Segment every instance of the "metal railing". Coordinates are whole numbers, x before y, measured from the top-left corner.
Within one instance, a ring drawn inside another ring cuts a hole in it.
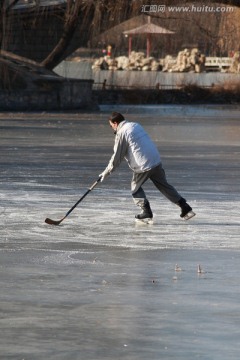
[[[197,86],[200,88],[210,88],[214,85],[209,86],[203,85],[190,84],[174,85],[170,85],[162,84],[158,83],[153,86],[132,85],[124,85],[126,86],[111,84],[107,84],[106,78],[103,82],[94,82],[93,85],[93,90],[144,90],[174,90],[181,89],[188,86]]]

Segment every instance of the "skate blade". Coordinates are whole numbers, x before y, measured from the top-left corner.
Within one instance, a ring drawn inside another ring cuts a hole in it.
[[[153,219],[151,218],[139,219],[135,218],[136,225],[137,224],[141,224],[139,225],[143,224],[141,225],[153,224]]]
[[[196,214],[192,211],[191,211],[185,215],[182,219],[184,220],[188,220],[195,216]]]

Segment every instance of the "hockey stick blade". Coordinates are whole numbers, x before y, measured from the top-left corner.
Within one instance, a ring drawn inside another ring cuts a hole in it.
[[[58,225],[62,222],[65,217],[63,219],[56,221],[58,220],[53,220],[49,218],[47,218],[45,219],[45,223],[49,224],[50,225]]]
[[[100,176],[98,179],[98,180],[93,183],[93,184],[85,193],[72,207],[62,219],[57,221],[52,219],[48,218],[45,219],[45,223],[49,224],[50,225],[58,225],[71,213],[82,200],[86,197],[89,192],[93,190],[96,185],[100,182],[101,178]]]

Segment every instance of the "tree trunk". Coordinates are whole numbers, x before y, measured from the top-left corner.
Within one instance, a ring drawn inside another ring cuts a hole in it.
[[[0,32],[0,48],[2,48],[2,45],[5,32],[5,27],[6,17],[8,13],[14,6],[15,5],[20,1],[18,0],[13,0],[10,4],[4,0],[0,0],[0,27],[1,25]]]
[[[67,7],[65,15],[63,33],[58,43],[50,54],[42,61],[41,65],[45,67],[50,70],[57,66],[62,57],[63,54],[67,48],[72,38],[79,23],[80,14],[81,10],[82,2],[81,0],[68,0]]]

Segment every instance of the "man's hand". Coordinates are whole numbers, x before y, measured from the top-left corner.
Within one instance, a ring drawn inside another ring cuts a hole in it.
[[[100,174],[99,173],[100,181],[103,182],[105,178],[109,175],[109,172],[105,170]]]

